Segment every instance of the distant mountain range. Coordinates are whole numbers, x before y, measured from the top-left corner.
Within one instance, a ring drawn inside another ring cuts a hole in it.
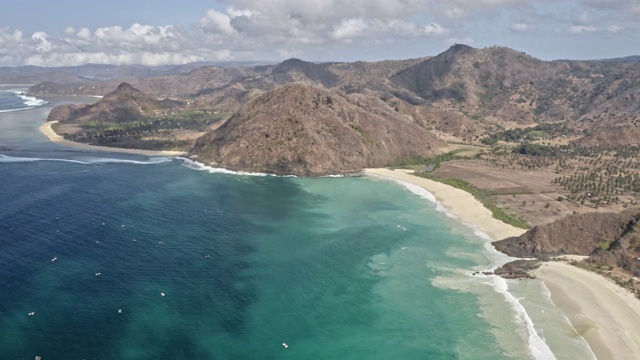
[[[241,159],[242,153],[226,142],[232,136],[235,143],[257,137],[246,129],[239,131],[247,116],[255,116],[250,129],[269,129],[270,138],[297,141],[310,129],[321,129],[320,122],[332,122],[339,118],[343,127],[357,132],[351,125],[361,127],[368,137],[369,144],[362,135],[361,158],[357,163],[342,157],[324,168],[314,168],[312,159],[303,160],[309,165],[294,168],[301,173],[311,173],[366,166],[381,165],[394,156],[428,154],[425,148],[407,150],[418,143],[414,139],[397,148],[385,147],[388,143],[401,144],[394,138],[406,136],[396,132],[388,138],[365,127],[380,127],[385,121],[396,124],[401,119],[416,129],[414,133],[427,134],[421,144],[433,151],[444,144],[433,135],[462,142],[477,142],[502,129],[529,127],[541,124],[563,124],[575,138],[574,142],[583,145],[640,145],[640,62],[635,61],[638,57],[592,61],[543,61],[509,48],[497,47],[478,49],[463,45],[454,45],[442,54],[432,57],[394,61],[316,64],[298,59],[290,59],[278,64],[250,66],[198,66],[163,70],[164,74],[131,78],[126,81],[145,94],[158,99],[168,98],[188,102],[193,109],[207,108],[237,113],[223,126],[198,142],[193,154],[231,166],[276,171],[293,168],[275,166],[277,159],[263,159],[262,167],[256,161],[258,155],[247,150],[253,160]],[[31,87],[29,93],[36,96],[57,95],[104,95],[117,88],[122,80],[88,81],[85,75],[80,82],[46,82]],[[285,135],[289,128],[283,125],[278,131],[271,122],[291,118],[300,120],[305,116],[314,123],[299,132]],[[336,99],[335,107],[322,110],[310,106],[316,93]],[[371,114],[364,116],[360,104],[368,104],[367,110],[381,118],[377,126],[373,120],[360,123],[352,121],[351,116],[372,119]],[[385,152],[375,153],[373,143],[385,148]],[[216,142],[216,146],[208,146],[204,140]],[[257,147],[260,143],[252,140],[247,143]],[[298,161],[290,154],[286,161]],[[336,167],[339,161],[346,165]],[[316,142],[326,144],[317,137]]]
[[[26,66],[16,67],[0,67],[0,84],[34,84],[44,82],[57,82],[63,84],[79,83],[110,80],[117,79],[121,80],[133,78],[146,77],[181,74],[205,66],[231,67],[254,66],[272,64],[268,62],[248,61],[231,62],[197,62],[178,65],[153,66],[131,65],[88,64],[79,66],[59,67]]]

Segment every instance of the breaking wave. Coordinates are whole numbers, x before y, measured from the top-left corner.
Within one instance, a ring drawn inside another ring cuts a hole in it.
[[[151,158],[146,161],[133,160],[109,158],[85,157],[78,159],[43,158],[21,157],[14,157],[0,154],[0,163],[22,163],[46,161],[51,162],[66,162],[86,165],[97,164],[127,164],[150,165],[171,162],[174,158],[166,157],[161,157]]]
[[[182,165],[188,168],[199,171],[206,171],[213,174],[215,173],[222,174],[238,175],[249,176],[257,176],[264,177],[268,176],[279,177],[295,177],[295,175],[279,175],[264,173],[255,172],[235,171],[230,170],[223,168],[208,166],[199,162],[187,158],[181,157],[176,158],[182,161]]]
[[[495,291],[503,296],[505,300],[515,312],[516,316],[515,320],[525,327],[528,335],[527,340],[529,351],[535,359],[542,360],[547,360],[556,359],[553,353],[546,342],[536,331],[532,320],[524,307],[517,298],[512,295],[509,291],[508,284],[505,279],[499,276],[486,276],[487,284],[491,286]],[[491,245],[492,239],[489,235],[480,231],[475,225],[462,222],[472,229],[474,234],[485,241],[484,246],[486,253],[491,262],[487,267],[475,269],[477,271],[491,271],[511,260],[509,256],[499,252]],[[401,180],[391,179],[404,187],[413,193],[427,200],[436,204],[436,210],[443,213],[450,218],[459,219],[441,204],[432,193],[421,187]]]

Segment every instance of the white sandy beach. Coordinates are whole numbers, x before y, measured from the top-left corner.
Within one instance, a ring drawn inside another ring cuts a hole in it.
[[[486,208],[469,193],[463,190],[441,183],[412,175],[412,171],[403,170],[375,169],[367,169],[363,172],[367,175],[399,180],[419,186],[433,194],[439,202],[461,221],[474,225],[480,230],[488,235],[495,240],[499,240],[508,237],[521,235],[525,230],[514,227],[492,217],[491,211]]]
[[[542,280],[550,291],[552,300],[560,310],[564,312],[579,335],[583,336],[598,359],[640,359],[640,301],[629,292],[602,276],[561,262],[548,262],[536,271],[537,278]],[[462,221],[474,225],[495,240],[522,234],[525,230],[519,229],[493,218],[491,212],[487,209],[470,194],[462,190],[441,183],[411,175],[412,170],[366,169],[365,175],[403,181],[419,186],[433,194],[439,202]]]
[[[640,358],[640,302],[633,294],[604,277],[592,272],[561,262],[546,262],[535,272],[538,279],[543,280],[551,293],[552,300],[567,316],[578,333],[583,336],[590,346],[598,359],[632,360]]]
[[[51,121],[44,124],[38,129],[52,141],[59,144],[80,149],[100,151],[114,152],[134,154],[150,156],[181,156],[186,155],[186,152],[178,151],[159,151],[135,149],[116,148],[114,147],[98,146],[83,144],[66,140],[64,138],[53,131],[51,126],[58,121]]]

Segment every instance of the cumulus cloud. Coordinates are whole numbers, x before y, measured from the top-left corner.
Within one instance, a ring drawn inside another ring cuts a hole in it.
[[[44,53],[49,52],[53,49],[54,45],[50,42],[47,34],[43,32],[35,32],[31,37],[32,41],[33,39],[35,43],[35,49],[40,53]]]
[[[474,38],[495,43],[500,41],[494,34],[478,34],[477,29],[486,28],[486,20],[511,31],[511,36],[523,37],[548,29],[563,29],[557,35],[581,34],[632,33],[633,25],[615,18],[603,18],[603,14],[640,14],[640,0],[572,0],[572,12],[557,17],[550,11],[546,14],[530,0],[352,0],[275,0],[265,1],[243,0],[225,0],[226,8],[209,9],[188,24],[152,25],[137,23],[130,25],[115,24],[94,28],[68,24],[60,29],[61,37],[42,31],[24,35],[20,29],[0,28],[0,66],[26,64],[52,66],[98,63],[159,65],[201,61],[232,60],[281,60],[292,55],[312,60],[329,59],[336,54],[350,54],[351,58],[366,59],[359,54],[387,54],[389,48],[414,49],[410,56],[425,55],[430,51],[455,43],[474,44]],[[406,54],[395,53],[394,57],[402,57]]]
[[[522,33],[520,32],[525,32],[531,29],[531,26],[525,23],[519,22],[515,22],[510,25],[510,29],[515,32]]]
[[[231,25],[231,16],[212,9],[207,11],[204,17],[201,18],[199,22],[202,27],[205,31],[216,33],[221,33],[229,35],[235,33],[235,29]],[[239,12],[234,12],[234,17],[243,16],[249,16],[252,14],[249,12],[245,13]]]
[[[339,24],[335,27],[332,33],[332,37],[339,40],[343,40],[347,39],[350,40],[357,37],[363,36],[368,28],[368,24],[362,19],[346,19]]]

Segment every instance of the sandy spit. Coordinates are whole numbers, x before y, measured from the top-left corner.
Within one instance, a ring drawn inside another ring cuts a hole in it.
[[[38,129],[52,141],[61,145],[81,149],[96,151],[114,152],[134,154],[150,156],[183,156],[188,153],[181,151],[157,151],[151,150],[131,149],[100,146],[89,145],[66,140],[64,138],[53,131],[51,126],[58,121],[51,121],[45,123]]]

